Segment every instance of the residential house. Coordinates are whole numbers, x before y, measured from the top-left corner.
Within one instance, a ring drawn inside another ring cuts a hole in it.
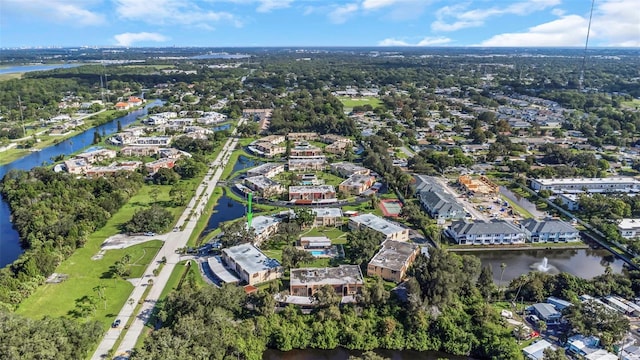
[[[86,177],[95,178],[101,177],[107,175],[113,174],[120,171],[135,171],[143,164],[139,161],[126,161],[113,164],[108,166],[92,167],[88,168],[85,172]]]
[[[352,141],[348,139],[350,141],[338,141],[326,146],[323,150],[327,153],[341,155],[345,154],[347,150],[353,147],[353,145]]]
[[[270,162],[258,166],[247,171],[247,177],[260,176],[265,176],[271,178],[285,171],[285,167],[284,164]]]
[[[261,120],[266,118],[270,118],[272,115],[273,110],[271,109],[244,109],[242,115],[244,117],[254,121],[261,121]]]
[[[388,240],[405,241],[409,241],[409,229],[403,227],[397,224],[372,214],[363,214],[361,215],[353,216],[349,218],[349,224],[348,222],[349,229],[353,231],[367,228],[383,235],[383,239]]]
[[[323,134],[325,135],[320,135],[320,141],[327,144],[332,144],[338,142],[348,142],[352,144],[352,140],[346,137],[334,134]]]
[[[354,296],[361,293],[364,286],[364,279],[359,265],[339,265],[341,266],[330,268],[299,268],[290,270],[290,292],[292,296],[313,297],[320,287],[327,286],[327,285],[333,288],[338,295],[343,296]]]
[[[258,141],[249,146],[248,149],[255,154],[269,158],[282,154],[286,153],[286,147],[278,145],[271,142],[265,141]]]
[[[321,171],[325,169],[327,161],[325,156],[311,156],[309,157],[290,157],[288,160],[288,167],[289,171]]]
[[[268,136],[263,137],[260,139],[256,141],[261,142],[268,142],[275,145],[280,144],[286,141],[286,137],[283,135],[270,135]]]
[[[536,303],[529,307],[527,310],[532,313],[536,315],[539,319],[543,321],[549,325],[554,324],[558,324],[562,318],[562,314],[558,311],[554,305],[549,303]]]
[[[352,163],[346,162],[340,162],[338,163],[334,163],[330,165],[331,171],[337,174],[342,177],[347,178],[353,175],[358,174],[365,175],[369,175],[371,171],[366,168]]]
[[[321,200],[331,200],[335,201],[336,197],[336,193],[334,187],[330,185],[320,185],[316,186],[289,186],[289,200],[307,200],[315,202]]]
[[[73,158],[68,160],[64,161],[64,166],[68,173],[73,174],[83,174],[90,168],[90,164],[88,164],[84,159],[74,158]]]
[[[355,174],[339,184],[339,191],[345,194],[359,195],[368,190],[376,182],[376,178],[374,176],[368,175]]]
[[[561,220],[556,219],[552,219],[540,221],[533,219],[525,219],[519,224],[524,231],[529,241],[533,243],[550,242],[570,242],[579,241],[580,239],[579,231],[569,224]]]
[[[119,102],[115,104],[115,109],[118,110],[128,110],[130,108],[130,104],[126,102]]]
[[[294,142],[299,141],[308,141],[317,140],[318,138],[318,134],[314,132],[301,132],[299,133],[290,133],[287,135],[287,139]]]
[[[338,227],[343,224],[342,220],[343,214],[342,210],[339,208],[311,208],[312,212],[314,212],[315,216],[314,226]]]
[[[285,192],[286,190],[281,184],[263,175],[248,177],[244,179],[244,185],[256,192],[262,197],[268,198],[274,196],[279,195]]]
[[[172,169],[175,165],[175,159],[167,158],[162,158],[145,164],[145,167],[149,174],[155,174],[159,169],[163,168]]]
[[[131,106],[138,106],[143,104],[143,99],[141,99],[137,97],[133,96],[130,96],[127,102]]]
[[[600,338],[593,336],[586,336],[580,334],[568,337],[566,344],[566,348],[569,353],[579,356],[585,357],[600,350]]]
[[[330,248],[332,245],[331,240],[325,236],[315,236],[311,237],[301,237],[298,242],[300,246],[306,249],[323,249]]]
[[[241,279],[249,285],[255,285],[280,278],[283,276],[284,271],[282,266],[276,259],[272,259],[268,257],[255,246],[253,244],[245,243],[222,250],[222,258],[227,267],[233,269]]]
[[[564,309],[573,305],[571,302],[555,297],[548,297],[546,301],[547,303],[551,304],[559,311],[563,311]]]
[[[290,149],[290,156],[294,157],[321,156],[323,152],[321,148],[311,145],[307,143],[302,143]]]
[[[620,234],[623,238],[630,239],[635,238],[640,236],[640,219],[625,218],[620,221],[617,226]]]
[[[96,162],[103,161],[109,159],[115,158],[117,156],[117,152],[113,150],[107,149],[98,149],[96,150],[87,152],[76,155],[75,158],[83,159],[87,163],[92,164]]]
[[[160,152],[160,148],[155,146],[147,146],[143,147],[137,146],[127,146],[120,149],[121,156],[134,156],[138,157],[147,156],[152,156],[157,154]]]
[[[260,215],[253,218],[251,226],[254,230],[255,237],[253,242],[257,245],[260,245],[261,243],[277,233],[280,227],[281,219],[271,216],[264,216]]]
[[[401,241],[387,240],[382,243],[381,248],[367,265],[367,276],[380,276],[382,279],[399,283],[404,279],[406,272],[420,252],[420,247],[416,244]]]
[[[550,349],[555,351],[557,348],[546,340],[542,339],[542,340],[537,341],[528,346],[523,349],[523,354],[527,360],[544,360],[544,350]]]
[[[467,213],[462,205],[451,195],[442,191],[423,190],[417,195],[422,206],[429,215],[439,224],[443,224],[448,220],[458,220],[466,218]]]
[[[459,220],[453,222],[446,231],[447,235],[451,237],[457,243],[463,245],[484,245],[507,244],[521,244],[525,242],[526,238],[526,234],[514,224],[500,220],[494,220],[489,222],[479,221],[470,222],[465,220]]]

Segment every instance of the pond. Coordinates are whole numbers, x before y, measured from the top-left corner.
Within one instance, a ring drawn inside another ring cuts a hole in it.
[[[218,201],[209,219],[205,228],[200,236],[202,238],[219,227],[221,223],[240,218],[245,216],[245,205],[229,197],[225,193]]]
[[[258,165],[262,164],[262,162],[258,160],[251,158],[249,158],[243,155],[240,155],[232,170],[232,174],[242,170],[258,166]]]
[[[263,360],[347,360],[351,356],[359,356],[363,352],[349,350],[341,348],[331,350],[309,349],[302,350],[298,349],[285,352],[269,349],[263,354]],[[374,350],[379,355],[392,360],[436,360],[440,359],[457,360],[473,359],[468,357],[456,356],[440,352],[428,351],[423,352],[407,350],[400,351],[396,350],[381,350]]]
[[[611,266],[614,273],[622,273],[624,262],[604,249],[536,249],[534,250],[499,250],[455,252],[459,254],[469,254],[479,257],[483,266],[488,265],[492,267],[495,283],[500,284],[501,263],[507,264],[502,279],[502,284],[508,284],[511,280],[531,271],[537,270],[538,266],[542,266],[546,257],[546,268],[549,273],[566,272],[585,279],[590,279],[604,273],[607,266]]]

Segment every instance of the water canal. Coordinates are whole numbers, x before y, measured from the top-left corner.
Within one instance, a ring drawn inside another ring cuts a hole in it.
[[[147,114],[147,109],[161,104],[161,100],[155,100],[143,108],[132,112],[126,115],[94,128],[89,129],[81,133],[50,147],[45,148],[38,152],[33,152],[26,156],[0,167],[0,180],[9,171],[13,169],[22,170],[29,170],[35,167],[50,164],[52,163],[52,159],[60,155],[69,155],[78,152],[87,147],[91,146],[93,139],[93,135],[96,130],[101,133],[108,135],[116,132],[118,120],[123,127],[132,123],[139,117]],[[22,252],[17,231],[13,227],[10,221],[10,210],[8,205],[3,198],[0,202],[0,268],[12,263]]]

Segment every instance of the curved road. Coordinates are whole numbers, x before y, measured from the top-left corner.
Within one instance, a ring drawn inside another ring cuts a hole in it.
[[[238,143],[237,137],[232,137],[227,140],[214,162],[210,164],[210,168],[196,191],[195,195],[188,204],[176,225],[183,230],[168,233],[163,246],[149,265],[142,278],[134,280],[134,288],[129,298],[134,300],[133,306],[126,302],[116,318],[122,320],[122,326],[118,328],[110,328],[107,332],[93,355],[91,359],[106,359],[108,353],[114,346],[121,333],[125,331],[122,342],[114,354],[118,359],[127,359],[134,348],[137,340],[144,329],[144,325],[149,319],[155,305],[177,263],[180,261],[180,255],[176,253],[177,249],[185,247],[193,231],[202,212],[214,190],[231,155]],[[149,280],[153,281],[152,287],[138,313],[134,314],[134,309],[142,297],[145,290],[149,284]],[[153,271],[161,261],[164,256],[167,261],[158,276],[153,277]],[[122,328],[133,316],[136,316],[127,331]],[[245,119],[239,119],[238,126],[242,125]],[[231,135],[237,134],[235,128]],[[193,209],[193,216],[189,216]]]

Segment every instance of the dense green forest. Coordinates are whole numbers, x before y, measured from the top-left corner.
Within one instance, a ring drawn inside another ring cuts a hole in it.
[[[12,170],[5,177],[0,187],[2,193],[12,210],[13,223],[19,234],[25,252],[11,265],[0,270],[0,308],[12,309],[25,298],[53,272],[57,265],[84,244],[89,234],[102,227],[110,217],[136,193],[143,183],[142,174],[122,172],[96,179],[77,178],[72,174],[54,172],[49,169],[37,167],[28,172]]]
[[[40,320],[34,320],[0,310],[0,358],[7,360],[36,359],[48,359],[52,360],[63,359],[82,359],[87,357],[90,351],[103,332],[99,323],[94,321],[83,323],[64,318],[56,318],[46,317]]]

